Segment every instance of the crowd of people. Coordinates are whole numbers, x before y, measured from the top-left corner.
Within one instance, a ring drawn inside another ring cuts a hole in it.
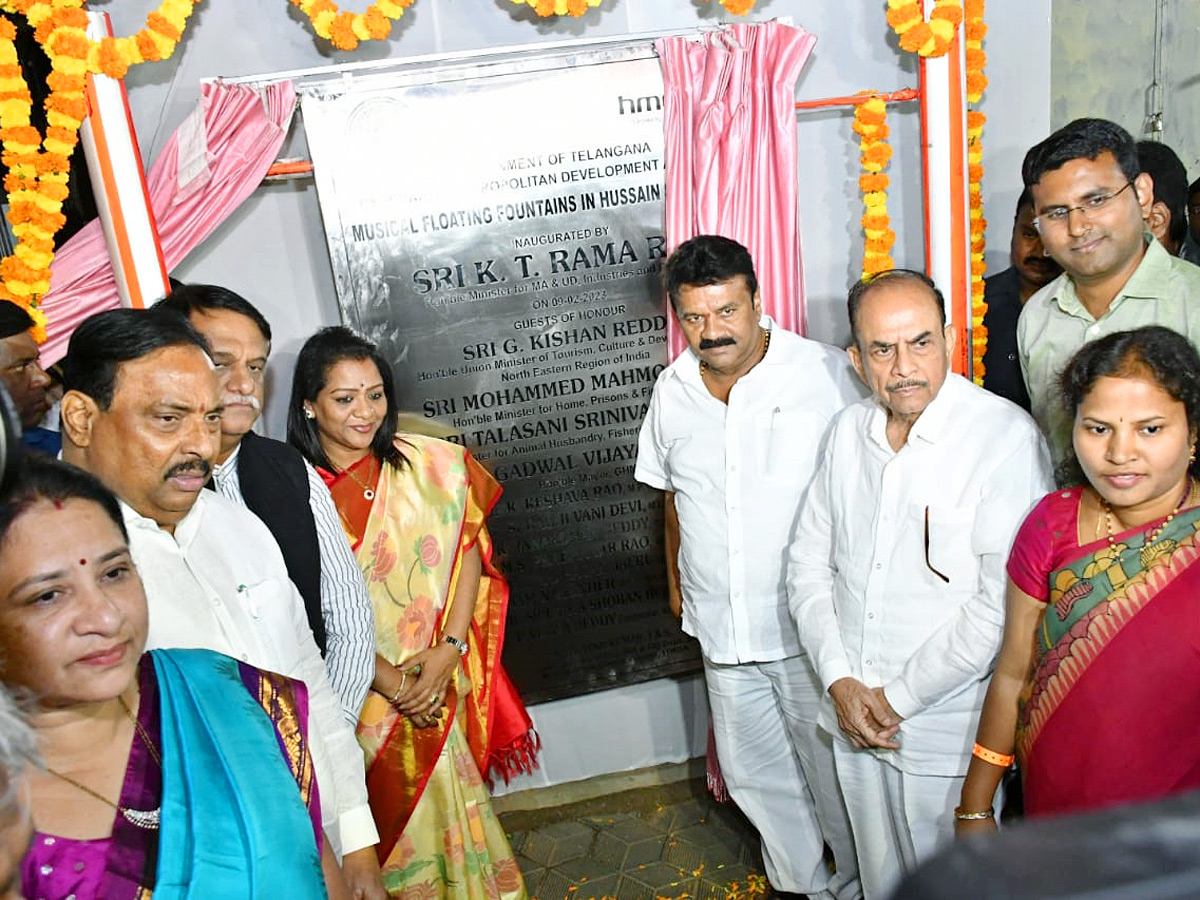
[[[1193,610],[1200,504],[1195,451],[1200,426],[1200,274],[1185,209],[1191,189],[1192,229],[1200,233],[1200,192],[1168,147],[1138,143],[1114,122],[1081,118],[1047,137],[1025,156],[1007,269],[986,281],[988,347],[982,389],[950,371],[955,339],[938,286],[920,272],[898,269],[859,281],[847,294],[851,343],[846,354],[787,333],[764,315],[750,254],[726,237],[702,236],[682,244],[667,261],[665,285],[690,348],[660,375],[642,428],[635,478],[664,493],[671,607],[701,648],[719,765],[730,794],[760,832],[768,879],[781,896],[886,899],[906,874],[959,834],[992,830],[1006,796],[1029,817],[1098,809],[1200,788],[1200,750],[1192,730],[1200,620]]]
[[[669,605],[701,649],[717,756],[729,793],[760,833],[768,879],[780,895],[884,899],[906,873],[958,834],[992,830],[1006,790],[1031,818],[1149,800],[1200,787],[1200,748],[1195,740],[1200,621],[1191,608],[1200,560],[1200,354],[1200,270],[1194,264],[1200,193],[1167,147],[1138,144],[1114,123],[1084,118],[1060,129],[1025,155],[1008,269],[987,281],[989,343],[983,389],[950,371],[956,343],[940,290],[924,273],[900,268],[858,282],[846,297],[851,343],[846,352],[786,332],[765,315],[752,257],[737,241],[706,234],[680,244],[665,263],[664,286],[689,348],[658,376],[640,437],[635,479],[664,493]],[[0,373],[31,441],[0,499],[0,898],[247,897],[382,897],[526,898],[514,853],[491,807],[486,781],[535,766],[539,738],[500,661],[509,588],[495,564],[487,521],[501,488],[461,445],[401,432],[394,371],[376,346],[345,326],[324,328],[306,341],[296,360],[284,443],[256,434],[273,332],[263,314],[237,293],[212,285],[180,285],[151,309],[102,312],[77,326],[59,372],[58,431],[38,429],[53,399],[24,312],[0,303]]]

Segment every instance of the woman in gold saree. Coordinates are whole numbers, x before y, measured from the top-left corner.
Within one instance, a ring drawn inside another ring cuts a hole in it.
[[[526,890],[506,837],[492,810],[483,776],[530,769],[538,746],[530,721],[500,663],[508,596],[507,584],[494,566],[486,518],[500,495],[499,485],[461,446],[424,436],[394,433],[398,410],[390,368],[374,345],[343,327],[325,328],[307,341],[298,357],[289,412],[288,438],[317,468],[328,484],[366,580],[376,618],[376,674],[356,731],[367,758],[368,792],[380,835],[379,853],[385,886],[394,897],[523,898]]]

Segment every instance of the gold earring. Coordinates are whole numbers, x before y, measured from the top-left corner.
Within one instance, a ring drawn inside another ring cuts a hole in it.
[[[1192,444],[1190,448],[1189,464],[1195,463],[1196,459],[1196,444]]]

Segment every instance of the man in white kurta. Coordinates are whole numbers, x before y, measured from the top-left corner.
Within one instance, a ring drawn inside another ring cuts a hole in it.
[[[945,326],[941,296],[923,275],[900,270],[859,285],[851,292],[852,360],[874,395],[845,409],[833,423],[789,550],[788,599],[804,645],[827,692],[820,723],[833,736],[837,775],[851,819],[864,897],[886,898],[904,873],[953,836],[953,810],[970,757],[978,716],[1003,629],[1006,560],[1014,534],[1033,503],[1053,487],[1048,452],[1032,419],[1016,406],[949,372],[954,334]]]
[[[820,691],[788,615],[784,561],[804,490],[815,466],[822,436],[836,411],[861,396],[845,353],[777,328],[762,312],[750,257],[743,247],[722,237],[702,236],[680,246],[667,263],[668,289],[690,348],[659,376],[640,435],[635,478],[666,493],[668,570],[672,605],[685,631],[700,641],[720,766],[731,796],[760,832],[768,877],[776,890],[848,898],[858,894],[846,815],[833,778],[831,743],[815,728]],[[825,840],[834,852],[838,871],[832,878],[822,859]]]
[[[325,832],[350,887],[371,900],[384,900],[374,845],[378,839],[366,794],[364,757],[332,689],[299,595],[288,576],[281,552],[264,524],[249,512],[203,489],[217,451],[221,411],[217,378],[203,340],[184,320],[158,312],[122,309],[101,313],[84,321],[73,334],[64,364],[63,459],[95,475],[120,498],[130,538],[130,550],[146,590],[150,615],[147,647],[205,648],[305,682],[309,695],[309,734]]]

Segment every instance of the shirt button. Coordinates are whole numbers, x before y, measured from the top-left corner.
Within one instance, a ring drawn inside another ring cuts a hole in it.
[[[873,620],[875,618],[875,614],[873,612],[869,613],[868,613],[867,617],[869,620]]]
[[[882,564],[878,562],[875,565],[875,569],[879,571],[882,567]]]
[[[1010,362],[1018,360],[1017,359],[1017,357],[1015,353],[1008,353],[1007,358]]]
[[[870,666],[874,665],[873,664],[873,660],[869,659],[865,661],[865,665]]]

